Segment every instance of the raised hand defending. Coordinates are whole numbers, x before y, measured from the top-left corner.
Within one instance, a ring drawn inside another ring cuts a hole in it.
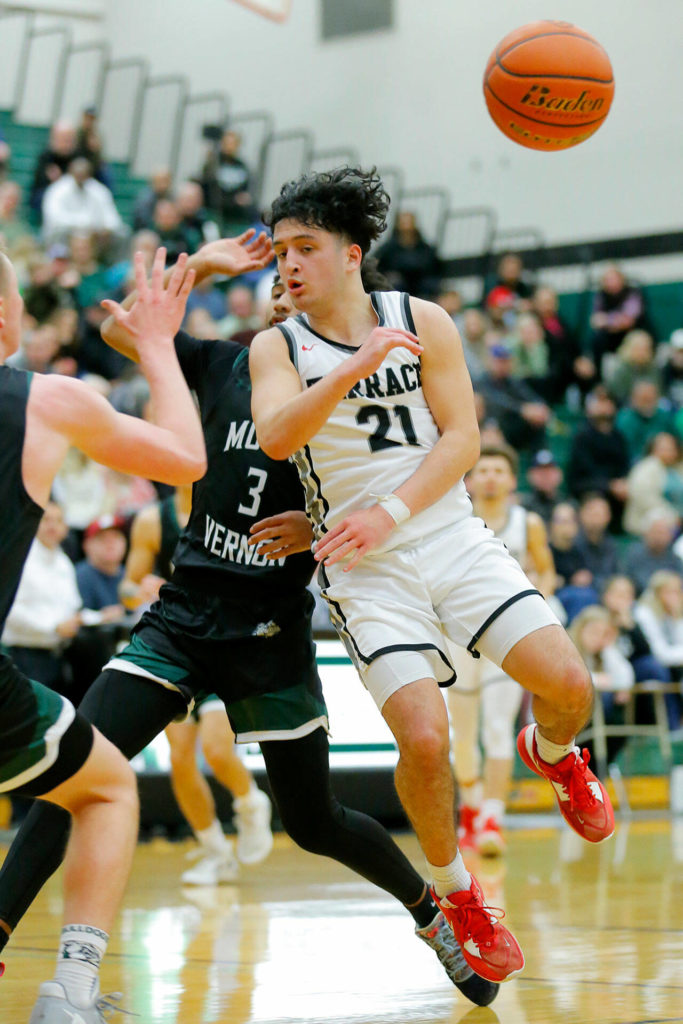
[[[184,316],[187,299],[194,283],[195,275],[193,270],[186,271],[187,255],[181,254],[164,288],[164,274],[166,250],[162,247],[157,250],[153,263],[151,279],[147,281],[143,254],[137,251],[134,259],[137,299],[129,310],[112,300],[103,300],[102,305],[114,319],[117,325],[125,330],[133,339],[139,356],[143,356],[147,346],[157,344],[163,340],[172,340],[179,329]]]
[[[222,274],[232,277],[265,268],[272,260],[274,255],[270,237],[264,231],[257,235],[253,227],[236,238],[221,239],[204,245],[194,257],[201,262],[203,271],[209,274]]]

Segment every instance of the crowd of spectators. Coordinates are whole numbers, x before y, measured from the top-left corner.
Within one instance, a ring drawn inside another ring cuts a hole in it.
[[[378,268],[394,287],[438,301],[458,326],[473,383],[482,434],[488,443],[506,442],[519,452],[527,472],[519,499],[545,520],[555,561],[560,605],[601,691],[608,716],[618,716],[630,678],[683,682],[683,325],[667,339],[654,336],[641,290],[617,266],[606,267],[594,296],[589,322],[583,325],[565,322],[557,292],[527,273],[518,254],[502,254],[478,304],[464,305],[456,282],[442,279],[439,255],[423,235],[414,212],[400,210],[390,237],[376,250]],[[87,109],[78,127],[61,121],[53,126],[45,151],[38,158],[29,196],[11,176],[11,153],[0,139],[0,241],[16,266],[25,301],[24,340],[14,364],[36,372],[76,375],[88,380],[120,410],[143,416],[148,394],[134,364],[101,342],[102,298],[123,298],[132,285],[132,253],[142,249],[149,264],[158,244],[166,246],[170,260],[211,240],[260,224],[253,175],[240,153],[240,135],[229,129],[218,134],[192,180],[174,182],[168,169],[158,168],[136,198],[129,219],[119,212],[95,109]],[[71,452],[55,484],[55,505],[47,509],[52,521],[38,536],[31,566],[63,581],[52,594],[65,602],[33,627],[8,620],[8,644],[42,651],[38,658],[53,674],[58,653],[61,685],[79,686],[76,678],[96,642],[109,643],[126,621],[111,584],[125,556],[126,530],[132,516],[162,491],[145,480],[126,479]],[[233,339],[247,345],[262,323],[263,286],[257,277],[232,284],[208,279],[195,288],[188,303],[185,328],[196,337]],[[674,691],[667,697],[672,726],[681,724],[681,699]],[[54,546],[78,565],[74,584]]]

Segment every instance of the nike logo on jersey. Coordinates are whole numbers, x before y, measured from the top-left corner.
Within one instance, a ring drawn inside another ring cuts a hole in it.
[[[316,346],[316,343],[313,344],[309,346],[303,345],[301,346],[303,351],[309,351],[313,350]]]

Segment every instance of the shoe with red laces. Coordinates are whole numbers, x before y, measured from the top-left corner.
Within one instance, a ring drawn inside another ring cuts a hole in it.
[[[458,839],[458,845],[461,851],[476,850],[476,841],[475,820],[478,813],[477,809],[466,805],[462,805],[459,812]]]
[[[488,817],[481,825],[477,831],[475,841],[477,852],[484,856],[500,856],[505,850],[506,843],[499,824],[494,817]]]
[[[541,759],[538,753],[535,734],[536,725],[529,725],[522,730],[517,739],[517,749],[524,764],[537,775],[547,778],[555,790],[560,811],[567,822],[577,833],[590,842],[597,843],[610,837],[614,830],[614,814],[606,789],[588,767],[590,756],[586,748],[580,753],[578,746],[557,764],[549,764]]]
[[[500,922],[503,911],[485,906],[482,891],[473,875],[470,889],[456,891],[444,897],[438,897],[432,889],[433,898],[447,919],[462,950],[465,960],[478,975],[492,982],[503,982],[520,973],[524,967],[524,957],[521,949],[515,938]]]

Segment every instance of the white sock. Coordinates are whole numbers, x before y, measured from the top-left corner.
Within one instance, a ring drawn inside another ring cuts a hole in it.
[[[253,805],[255,801],[259,800],[261,791],[253,779],[252,779],[249,791],[241,797],[234,797],[233,802],[236,812],[247,808]]]
[[[464,864],[461,854],[459,852],[450,864],[443,866],[428,865],[433,883],[434,890],[439,897],[444,897],[455,891],[468,890],[471,884],[471,876]]]
[[[195,835],[199,843],[209,852],[221,854],[226,852],[226,848],[230,848],[230,843],[225,836],[222,829],[221,824],[216,817],[207,829],[195,831]]]
[[[505,808],[505,802],[498,799],[489,798],[484,800],[482,804],[479,819],[482,823],[492,817],[499,825],[502,820]]]
[[[459,792],[461,799],[461,805],[466,806],[472,809],[479,809],[482,801],[483,791],[483,786],[481,780],[477,780],[468,784],[459,784]]]
[[[557,764],[569,754],[574,748],[574,738],[568,744],[558,744],[551,741],[544,737],[536,726],[535,736],[538,753],[542,760],[549,764]]]
[[[63,985],[69,999],[76,1007],[85,1009],[90,1005],[94,992],[97,987],[100,963],[105,952],[109,938],[108,934],[94,927],[78,924],[66,925],[62,930],[57,958],[57,964],[54,980]]]

